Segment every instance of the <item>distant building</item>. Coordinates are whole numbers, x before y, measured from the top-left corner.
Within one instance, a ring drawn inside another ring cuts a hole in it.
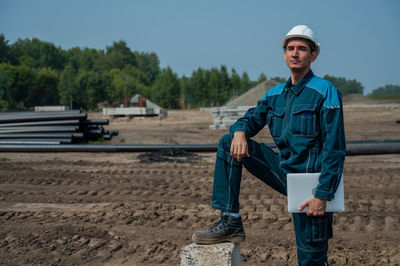
[[[130,99],[130,103],[129,106],[134,107],[142,107],[158,109],[164,109],[162,108],[156,104],[147,99],[144,96],[137,94]]]

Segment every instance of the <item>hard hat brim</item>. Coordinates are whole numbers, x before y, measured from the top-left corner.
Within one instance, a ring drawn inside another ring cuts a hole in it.
[[[316,47],[317,54],[319,54],[320,50],[320,46],[319,43],[314,40],[308,36],[299,34],[292,34],[294,35],[285,36],[283,40],[282,41],[282,48],[284,48],[287,41],[293,38],[307,39],[308,40],[314,43]]]

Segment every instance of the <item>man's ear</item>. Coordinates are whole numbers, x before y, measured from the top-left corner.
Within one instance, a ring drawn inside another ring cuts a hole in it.
[[[317,59],[318,55],[317,51],[313,51],[312,53],[311,51],[311,62],[313,62]]]

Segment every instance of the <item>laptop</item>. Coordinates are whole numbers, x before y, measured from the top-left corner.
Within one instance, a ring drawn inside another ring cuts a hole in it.
[[[319,182],[319,177],[320,173],[292,173],[287,175],[287,187],[288,211],[292,213],[296,213],[307,212],[307,207],[300,211],[298,209],[305,201],[313,196],[317,186]],[[326,212],[345,212],[344,195],[343,174],[333,200],[327,201]]]

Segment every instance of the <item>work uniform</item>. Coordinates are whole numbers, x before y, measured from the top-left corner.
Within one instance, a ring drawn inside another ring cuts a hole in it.
[[[212,207],[219,210],[229,212],[239,212],[239,195],[242,172],[242,166],[246,167],[248,171],[280,193],[286,195],[287,191],[286,174],[291,173],[313,173],[322,172],[314,196],[321,199],[332,200],[341,179],[346,151],[341,94],[332,83],[316,76],[310,70],[298,84],[292,86],[291,79],[270,89],[258,103],[256,107],[252,108],[230,128],[230,133],[222,137],[218,147],[214,178],[212,202]],[[326,213],[322,216],[308,216],[304,213],[293,213],[293,219],[295,230],[299,265],[323,265],[327,263],[328,240],[332,237],[332,213]],[[233,135],[237,131],[243,131],[247,138],[250,157],[245,157],[238,163],[230,154],[230,148]],[[270,132],[279,151],[278,155],[266,145],[250,139],[268,124]]]

